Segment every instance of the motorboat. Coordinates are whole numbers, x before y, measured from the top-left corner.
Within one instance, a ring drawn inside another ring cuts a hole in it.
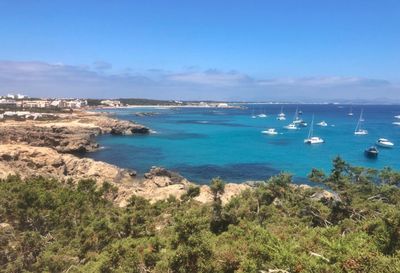
[[[307,139],[304,140],[304,143],[309,144],[320,144],[324,143],[324,140],[322,138],[315,136],[313,136],[313,131],[314,119],[314,115],[313,115],[311,124],[309,132]]]
[[[292,123],[286,126],[283,127],[287,129],[290,130],[298,130],[299,128],[295,125],[297,124]]]
[[[359,119],[357,123],[357,125],[354,132],[355,135],[367,135],[368,133],[368,131],[364,129],[362,129],[362,122],[364,121],[363,116],[363,108],[360,113],[360,115]]]
[[[378,149],[374,146],[372,146],[370,147],[364,151],[365,156],[369,158],[377,158],[379,153]]]
[[[270,128],[268,129],[263,131],[260,133],[271,135],[277,135],[278,133],[274,128]]]
[[[387,139],[383,138],[379,138],[376,142],[376,145],[387,148],[391,148],[394,147],[394,143],[393,143]]]
[[[328,126],[328,124],[324,121],[322,121],[316,124],[319,126],[324,127]]]

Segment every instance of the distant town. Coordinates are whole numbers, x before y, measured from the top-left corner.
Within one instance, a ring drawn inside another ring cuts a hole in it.
[[[32,98],[26,95],[19,93],[10,93],[0,97],[0,119],[14,118],[29,119],[29,118],[36,119],[46,117],[50,117],[55,112],[70,112],[74,110],[97,108],[114,108],[136,106],[145,106],[198,107],[234,108],[239,107],[223,102],[186,102],[174,100],[160,100],[127,98],[117,99],[88,99],[66,98]]]

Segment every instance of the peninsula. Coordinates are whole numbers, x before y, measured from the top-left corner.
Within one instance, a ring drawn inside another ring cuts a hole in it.
[[[126,206],[128,199],[133,195],[141,196],[152,201],[166,199],[171,196],[179,198],[194,184],[178,174],[160,167],[154,167],[142,177],[138,177],[135,170],[124,169],[110,164],[85,158],[85,154],[100,148],[96,140],[96,136],[103,134],[120,135],[128,137],[134,137],[138,135],[150,134],[150,129],[142,125],[129,121],[116,119],[105,113],[76,110],[69,113],[41,113],[39,117],[30,112],[21,118],[18,111],[2,119],[0,123],[0,178],[4,179],[11,175],[18,175],[23,178],[27,178],[40,176],[65,181],[71,180],[76,183],[83,179],[94,179],[100,187],[105,181],[117,187],[118,193],[113,197],[113,201],[119,206]],[[227,184],[223,199],[225,203],[230,198],[249,186],[245,184],[232,184]],[[208,202],[212,200],[209,186],[200,186],[200,193],[196,200],[203,202]]]

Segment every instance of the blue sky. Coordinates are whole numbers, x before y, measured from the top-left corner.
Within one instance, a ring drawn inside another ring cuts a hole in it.
[[[330,99],[383,98],[400,101],[400,1],[395,0],[309,1],[305,0],[213,1],[78,1],[46,1],[0,0],[0,93],[16,90],[32,95],[49,96],[136,97],[188,99],[239,99],[250,100],[287,99],[321,100]]]

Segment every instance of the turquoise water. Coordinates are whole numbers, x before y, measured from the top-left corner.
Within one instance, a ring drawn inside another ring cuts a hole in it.
[[[349,106],[329,105],[300,105],[299,109],[303,111],[302,118],[310,124],[312,115],[315,114],[315,123],[325,119],[329,127],[314,126],[314,134],[323,138],[326,143],[319,145],[307,145],[302,142],[308,135],[309,127],[294,131],[285,130],[283,126],[289,124],[295,113],[296,105],[284,105],[287,121],[277,121],[276,116],[280,111],[282,105],[247,105],[248,109],[225,109],[189,108],[167,109],[151,108],[109,110],[119,118],[136,121],[149,127],[157,132],[146,136],[102,136],[97,139],[103,149],[90,154],[92,158],[105,161],[122,167],[134,169],[143,174],[152,166],[163,166],[179,172],[193,181],[206,184],[211,178],[218,176],[229,181],[239,181],[264,179],[281,171],[291,172],[300,180],[304,179],[314,166],[329,172],[332,160],[338,154],[351,164],[375,168],[390,166],[400,170],[400,126],[393,125],[393,115],[400,115],[400,106],[353,106],[354,116],[348,116]],[[386,137],[397,145],[392,149],[379,148],[380,152],[378,159],[372,160],[365,157],[363,151],[381,137]],[[362,107],[364,111],[364,127],[369,131],[368,135],[356,137],[353,133]],[[280,134],[273,136],[264,135],[260,132],[267,128],[276,128]],[[155,116],[140,117],[134,116],[135,112],[157,112]],[[253,112],[257,114],[266,113],[268,118],[250,118]]]

